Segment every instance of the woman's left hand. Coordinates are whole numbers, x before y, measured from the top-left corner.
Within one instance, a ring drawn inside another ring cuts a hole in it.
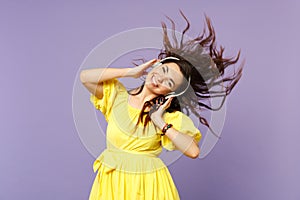
[[[173,98],[172,96],[171,98],[167,99],[167,101],[161,105],[159,104],[158,103],[153,105],[150,109],[149,113],[151,120],[158,128],[162,129],[165,124],[165,123],[162,117],[166,109],[171,105],[171,102]]]

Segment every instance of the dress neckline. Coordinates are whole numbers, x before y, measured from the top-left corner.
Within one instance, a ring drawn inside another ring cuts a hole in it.
[[[128,107],[134,109],[132,110],[141,111],[140,109],[133,106],[129,103],[130,97],[129,93],[128,95],[127,93],[127,103]]]

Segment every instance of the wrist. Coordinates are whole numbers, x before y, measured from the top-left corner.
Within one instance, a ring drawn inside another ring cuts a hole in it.
[[[169,129],[174,125],[166,123],[163,128],[162,131],[162,135],[165,135],[168,129]]]

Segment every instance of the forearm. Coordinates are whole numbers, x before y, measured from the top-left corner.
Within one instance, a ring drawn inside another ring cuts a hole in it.
[[[182,133],[177,130],[176,129],[171,127],[171,128],[168,129],[165,134],[172,142],[176,147],[179,150],[187,156],[192,158],[196,158],[199,156],[200,150],[198,146],[198,144],[196,144],[193,138],[193,137],[190,136]],[[158,120],[154,120],[154,121],[158,127],[162,130],[162,129],[165,124],[166,123],[162,120],[164,119],[156,119]]]
[[[185,155],[192,158],[196,158],[199,156],[200,150],[198,146],[195,142],[193,138],[193,137],[190,136],[182,133],[173,128],[169,128],[166,132],[166,134],[165,134],[172,142],[176,147],[179,150]]]
[[[91,69],[86,69],[81,71],[80,75],[80,79],[82,83],[92,83],[97,84],[111,79],[116,78],[126,77],[130,68],[95,68]]]

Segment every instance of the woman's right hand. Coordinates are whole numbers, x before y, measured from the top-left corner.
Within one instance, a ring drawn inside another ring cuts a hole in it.
[[[142,75],[146,75],[147,73],[147,71],[145,71],[157,62],[159,62],[159,60],[157,59],[153,59],[140,65],[132,68],[128,68],[130,69],[128,70],[126,75],[124,76],[129,77],[138,78],[142,76]]]

